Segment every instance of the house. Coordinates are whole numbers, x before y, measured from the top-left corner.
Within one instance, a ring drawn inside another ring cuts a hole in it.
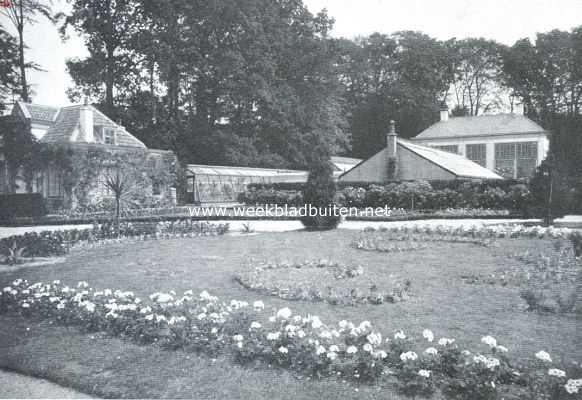
[[[83,154],[95,154],[100,151],[105,155],[128,154],[143,154],[154,168],[170,159],[176,161],[173,152],[146,148],[144,143],[131,134],[122,126],[112,120],[96,108],[88,104],[76,105],[64,107],[56,107],[20,102],[16,102],[11,112],[11,117],[29,122],[31,132],[38,142]],[[72,190],[79,182],[66,182],[66,173],[53,163],[33,172],[27,181],[22,171],[17,171],[16,176],[10,184],[8,167],[3,153],[6,149],[0,148],[0,193],[41,193],[46,200],[49,208],[56,209],[61,208],[68,204],[71,208],[79,204]],[[94,203],[114,196],[105,181],[104,171],[95,171],[92,175],[89,192],[90,201]],[[148,189],[151,195],[159,199],[175,194],[169,186],[157,183]]]
[[[448,108],[443,108],[439,121],[411,139],[414,143],[432,147],[452,153],[460,154],[478,164],[507,178],[527,178],[533,175],[537,166],[543,161],[549,149],[548,132],[524,115],[520,108],[518,112],[507,114],[489,115],[449,118]]]
[[[392,180],[441,180],[464,179],[503,179],[498,175],[478,164],[460,155],[421,145],[397,137],[394,121],[391,121],[390,129],[387,138],[387,146],[379,152],[341,175],[338,181],[351,182],[383,183]]]

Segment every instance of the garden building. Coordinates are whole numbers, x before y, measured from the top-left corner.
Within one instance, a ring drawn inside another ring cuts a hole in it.
[[[411,139],[414,143],[432,147],[452,153],[459,154],[473,161],[478,164],[507,178],[527,178],[533,176],[536,168],[543,161],[549,149],[548,132],[536,123],[523,115],[522,109],[516,113],[449,118],[448,108],[441,111],[441,117],[439,121]]]
[[[420,145],[407,140],[398,138],[395,129],[394,121],[392,121],[387,138],[387,146],[376,154],[339,176],[339,181],[353,182],[381,183],[398,180],[443,180],[466,179],[504,179],[486,168],[460,155],[430,147]]]
[[[70,209],[79,206],[98,206],[114,197],[108,180],[114,172],[116,178],[127,180],[125,187],[135,186],[132,193],[124,193],[127,202],[139,201],[149,204],[175,201],[175,191],[173,187],[172,169],[176,167],[176,157],[169,151],[149,149],[122,126],[112,120],[96,108],[87,104],[62,107],[56,107],[17,102],[8,116],[2,117],[3,131],[3,146],[0,150],[0,193],[41,193],[50,209]],[[29,131],[38,145],[30,145],[30,160],[19,165],[16,160],[12,162],[8,141],[20,149],[26,145],[25,137]],[[15,130],[13,139],[6,138],[9,130]]]

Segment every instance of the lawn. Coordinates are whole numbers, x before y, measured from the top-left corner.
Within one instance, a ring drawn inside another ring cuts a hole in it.
[[[524,311],[525,304],[514,286],[468,284],[461,277],[467,274],[486,274],[494,272],[504,265],[518,262],[508,256],[528,250],[552,250],[552,241],[536,239],[500,239],[497,246],[489,247],[463,243],[429,243],[426,249],[400,253],[385,253],[357,250],[350,245],[359,232],[340,230],[324,232],[295,232],[186,239],[119,244],[73,251],[64,263],[0,273],[0,286],[5,286],[17,278],[46,282],[58,279],[70,284],[83,280],[96,289],[110,288],[134,291],[141,298],[158,291],[206,290],[224,299],[263,300],[268,308],[290,307],[296,313],[317,315],[325,322],[333,323],[345,319],[357,322],[368,319],[377,330],[389,335],[400,329],[417,336],[427,327],[437,336],[455,337],[460,346],[475,346],[483,335],[492,335],[515,356],[522,359],[531,358],[536,351],[547,350],[555,360],[580,361],[582,357],[582,338],[579,319],[571,314],[542,314]],[[309,381],[285,371],[271,369],[261,364],[245,367],[237,366],[225,356],[214,359],[178,351],[165,351],[152,346],[139,346],[100,334],[84,335],[73,328],[57,327],[46,322],[34,323],[15,316],[0,316],[0,366],[43,377],[94,395],[107,397],[256,398],[332,399],[356,397],[365,399],[398,397],[393,389],[367,385],[357,386],[337,380]],[[271,296],[257,294],[241,287],[233,278],[247,266],[250,258],[283,262],[297,262],[322,258],[349,265],[360,264],[364,269],[361,282],[373,282],[380,287],[397,277],[411,279],[411,297],[404,302],[350,306],[302,301],[287,301]]]

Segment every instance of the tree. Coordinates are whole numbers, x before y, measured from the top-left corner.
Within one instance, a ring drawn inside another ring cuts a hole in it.
[[[332,229],[336,228],[340,221],[340,216],[334,214],[338,212],[334,207],[334,199],[336,191],[336,187],[333,178],[333,168],[329,158],[329,153],[325,146],[319,145],[313,151],[311,157],[308,179],[303,190],[303,199],[304,203],[307,208],[307,215],[300,219],[303,225],[308,229],[319,230]],[[312,210],[317,212],[314,216]]]
[[[452,39],[446,43],[450,50],[454,71],[454,86],[456,107],[466,111],[468,115],[472,116],[501,109],[503,105],[502,94],[502,54],[503,46],[493,41],[480,38],[470,38],[462,40]]]
[[[19,76],[18,72],[19,66],[19,59],[18,46],[14,38],[10,35],[0,26],[0,115],[5,107],[6,99],[14,94],[18,90],[19,82]]]
[[[50,21],[54,21],[51,11],[52,0],[12,0],[10,7],[1,8],[0,12],[9,18],[17,32],[18,36],[19,67],[20,69],[20,93],[22,101],[26,102],[30,102],[30,92],[26,75],[26,70],[35,66],[33,64],[25,62],[25,50],[24,29],[26,25],[31,25],[37,22],[36,18],[39,14],[45,17]]]
[[[17,181],[19,177],[28,184],[26,190],[30,189],[29,180],[26,179],[27,167],[33,160],[33,151],[36,141],[30,129],[30,123],[13,116],[5,116],[0,118],[0,131],[2,135],[3,148],[7,150],[3,151],[8,173],[8,189],[10,193],[15,193],[17,188]]]
[[[68,15],[59,14],[59,19],[63,21],[60,28],[61,34],[65,39],[67,27],[72,27],[83,37],[90,55],[86,60],[72,59],[67,60],[67,68],[77,86],[83,89],[84,95],[91,95],[103,101],[106,113],[111,116],[115,115],[115,103],[114,92],[116,88],[124,92],[126,86],[131,86],[133,74],[131,72],[134,66],[133,53],[130,47],[130,42],[134,36],[136,27],[141,21],[136,10],[136,1],[130,0],[72,0],[72,12]]]

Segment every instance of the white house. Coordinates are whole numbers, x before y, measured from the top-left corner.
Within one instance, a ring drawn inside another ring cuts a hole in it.
[[[506,114],[474,116],[468,117],[449,117],[448,109],[442,109],[439,121],[411,139],[415,143],[462,155],[478,164],[507,178],[525,178],[533,175],[537,166],[544,160],[549,149],[549,133],[536,123],[525,116],[521,112]]]

